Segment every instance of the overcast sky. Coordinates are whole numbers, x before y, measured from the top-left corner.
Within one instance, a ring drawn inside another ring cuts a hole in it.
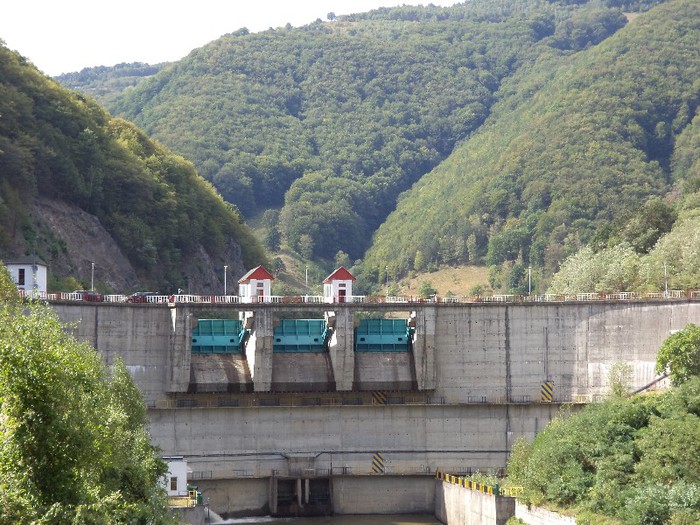
[[[382,6],[432,4],[439,5],[451,5],[457,1],[421,0],[198,0],[41,0],[2,0],[0,11],[0,38],[10,48],[19,52],[45,73],[52,76],[100,65],[110,66],[124,62],[143,62],[152,64],[180,59],[196,48],[242,27],[257,31],[283,26],[288,22],[297,27],[319,19],[325,20],[328,13],[333,12],[337,15],[363,12]]]

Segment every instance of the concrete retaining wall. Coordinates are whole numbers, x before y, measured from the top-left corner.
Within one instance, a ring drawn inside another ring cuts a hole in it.
[[[586,400],[606,394],[608,387],[608,372],[615,362],[626,362],[632,366],[632,385],[639,388],[653,380],[656,354],[661,343],[672,331],[700,321],[700,303],[573,303],[569,304],[475,305],[450,308],[436,308],[435,341],[436,395],[443,397],[447,403],[462,403],[483,398],[489,403],[501,400],[518,402],[539,400],[541,384],[548,379],[554,382],[554,398],[575,402],[579,396]]]
[[[539,404],[519,406],[499,405],[389,405],[286,407],[236,407],[154,410],[149,411],[151,436],[165,455],[184,455],[197,479],[228,479],[241,472],[258,477],[269,477],[274,469],[281,476],[304,474],[295,465],[304,458],[303,468],[326,473],[343,469],[350,475],[370,475],[374,451],[383,453],[387,474],[413,474],[439,470],[453,472],[475,469],[497,468],[504,465],[512,440],[520,436],[534,437],[537,426],[541,428],[557,414],[558,406]]]
[[[172,392],[186,392],[190,383],[192,316],[189,311],[158,305],[146,305],[69,303],[52,305],[61,320],[74,326],[72,333],[79,339],[87,342],[98,350],[106,364],[111,364],[118,358],[123,359],[148,405],[154,405],[157,400]]]
[[[204,502],[219,515],[242,516],[265,515],[269,514],[268,500],[269,496],[269,479],[229,479],[227,480],[195,480],[190,482],[197,486],[202,493]]]
[[[180,522],[190,525],[204,525],[208,523],[207,518],[207,510],[203,505],[191,508],[174,508],[169,512],[177,517]]]
[[[514,498],[491,495],[442,481],[435,480],[435,516],[438,520],[447,525],[505,525],[509,518],[513,516],[515,511],[515,502]]]
[[[378,475],[358,477],[334,477],[332,484],[334,513],[339,514],[398,514],[402,513],[429,514],[434,513],[434,478],[430,476],[387,476]]]

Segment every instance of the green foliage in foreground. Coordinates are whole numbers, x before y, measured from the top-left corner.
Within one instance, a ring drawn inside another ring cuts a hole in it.
[[[164,489],[158,483],[167,468],[152,446],[145,428],[147,422],[145,406],[122,361],[107,371],[93,349],[68,335],[54,313],[44,305],[19,303],[6,269],[0,265],[0,411],[0,524],[34,523],[39,524],[123,524],[169,523]]]
[[[602,403],[588,406],[580,412],[558,416],[531,444],[521,440],[515,444],[508,467],[509,483],[525,487],[524,500],[532,504],[574,508],[579,524],[600,523],[598,516],[606,516],[631,525],[675,523],[697,523],[700,518],[700,378],[695,377],[679,387],[660,395],[635,397],[630,399],[614,398]]]
[[[690,324],[683,329],[669,336],[664,342],[658,352],[656,369],[657,373],[662,373],[668,369],[672,384],[679,385],[695,376],[700,376],[700,327],[694,324]]]

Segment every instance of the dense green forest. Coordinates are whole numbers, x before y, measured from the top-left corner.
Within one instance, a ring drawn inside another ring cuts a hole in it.
[[[39,523],[62,525],[74,524],[139,523],[165,524],[177,522],[168,514],[165,488],[159,482],[168,469],[152,445],[147,430],[147,412],[141,396],[123,362],[119,361],[107,370],[95,350],[67,335],[56,314],[46,305],[21,301],[5,267],[0,262],[0,524]]]
[[[85,68],[79,72],[67,73],[56,78],[57,82],[88,95],[94,98],[105,107],[109,107],[121,94],[124,90],[137,84],[144,79],[152,76],[165,67],[167,63],[153,65],[138,62],[134,63],[123,63],[112,66],[101,66]]]
[[[0,43],[0,257],[36,254],[50,265],[66,255],[66,245],[60,234],[33,223],[28,211],[32,198],[43,197],[60,200],[97,217],[137,270],[142,283],[160,287],[164,291],[176,289],[188,280],[183,271],[185,262],[198,255],[201,246],[212,260],[237,267],[240,271],[264,261],[264,252],[234,207],[224,202],[208,182],[198,176],[192,164],[153,141],[131,123],[111,116],[92,100],[68,90],[40,73],[17,54]]]
[[[659,2],[505,0],[476,0],[449,7],[399,7],[316,22],[300,28],[285,27],[252,35],[243,28],[192,52],[187,58],[165,67],[109,104],[109,109],[140,125],[146,132],[193,161],[202,175],[249,218],[269,209],[279,209],[277,228],[286,244],[306,258],[332,260],[341,251],[352,260],[363,256],[376,230],[394,208],[398,196],[451,154],[456,144],[464,143],[489,117],[497,100],[524,98],[526,94],[503,91],[504,81],[545,61],[551,69],[611,36],[628,22],[622,11],[646,9]],[[426,264],[464,262],[466,249],[457,247],[448,255],[433,245],[437,242],[463,246],[472,232],[448,231],[439,219],[421,211],[419,223],[440,234],[426,238],[409,227],[396,232],[399,238],[390,240],[392,259],[385,258],[387,230],[383,230],[369,264],[383,267],[388,261],[395,275],[413,268],[419,246]],[[480,245],[488,242],[489,224],[474,230]],[[529,79],[524,72],[519,83],[529,82],[532,90],[539,88],[544,79]],[[454,184],[468,189],[464,170],[458,171]],[[459,220],[449,205],[444,207],[441,215]],[[418,209],[422,204],[403,205]]]
[[[397,209],[380,228],[365,261],[365,272],[375,276],[388,264],[390,272],[399,275],[431,265],[469,261],[493,266],[493,285],[522,292],[527,283],[526,269],[531,264],[538,276],[556,273],[562,260],[589,242],[608,243],[606,237],[636,215],[651,196],[677,198],[677,193],[697,190],[697,141],[692,124],[700,99],[700,24],[700,3],[687,0],[677,0],[655,7],[600,44],[574,54],[554,50],[541,54],[531,67],[524,68],[503,83],[489,119],[480,130],[458,146],[450,157],[400,198]],[[647,250],[674,222],[668,215],[655,235],[644,240],[636,249]]]
[[[670,370],[673,388],[664,392],[627,397],[624,365],[611,369],[611,383],[614,387],[609,400],[587,406],[579,412],[563,413],[549,424],[531,443],[520,441],[514,446],[508,466],[509,483],[522,486],[525,492],[520,499],[532,504],[555,506],[575,513],[578,524],[675,525],[693,525],[700,521],[700,327],[691,324],[668,338],[660,348],[656,371]]]
[[[670,159],[670,171],[673,190],[665,199],[651,198],[633,213],[624,215],[599,229],[591,242],[566,259],[551,282],[550,291],[554,293],[570,293],[582,290],[592,291],[629,290],[651,291],[671,289],[686,290],[700,288],[700,116],[696,116],[674,140],[674,149]]]

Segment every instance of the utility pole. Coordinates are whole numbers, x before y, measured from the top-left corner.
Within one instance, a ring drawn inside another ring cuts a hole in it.
[[[388,298],[389,294],[389,277],[388,270],[388,266],[389,265],[385,266],[386,278],[386,295]]]
[[[665,298],[668,298],[668,284],[667,269],[667,265],[665,261],[664,261],[663,265],[664,269],[665,293]]]
[[[94,277],[95,263],[93,262],[91,262],[91,291],[94,291]]]
[[[228,295],[227,294],[227,271],[228,265],[224,265],[224,296]]]
[[[531,271],[532,269],[530,265],[528,268],[528,295],[531,295]]]

